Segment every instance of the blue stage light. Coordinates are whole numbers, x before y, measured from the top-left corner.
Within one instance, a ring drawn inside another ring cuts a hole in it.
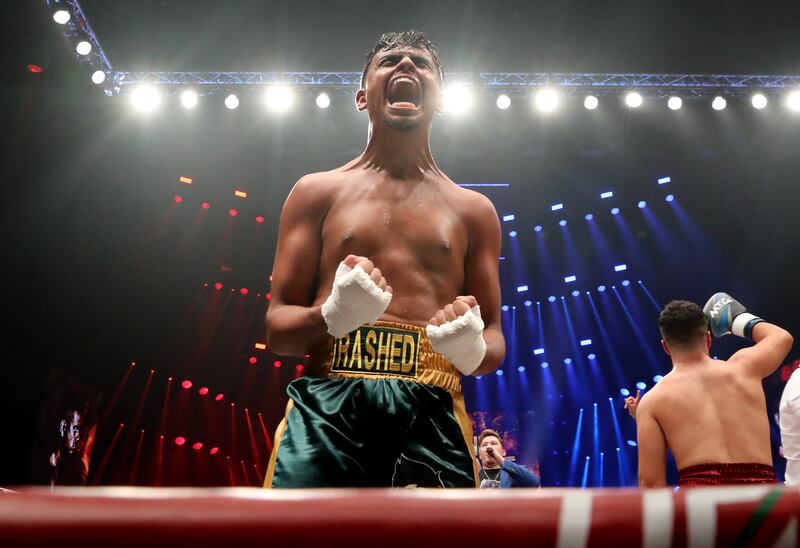
[[[576,281],[576,276],[574,275],[569,275],[564,278],[564,282],[567,283],[571,283]]]
[[[517,371],[521,373],[525,372],[526,369],[525,366],[521,365],[519,367],[518,365]]]
[[[587,357],[590,361],[594,361],[596,359],[596,355],[593,353],[592,353],[587,356]]]
[[[571,365],[572,363],[572,359],[570,358],[565,358],[564,360],[564,364],[567,365]]]
[[[577,290],[575,290],[571,292],[573,297],[578,297],[580,294],[581,293]]]
[[[567,226],[567,220],[565,219],[563,219],[559,221],[559,226],[563,227]]]
[[[615,207],[611,209],[611,213],[614,215],[615,215],[619,214],[620,210],[618,207]]]
[[[528,291],[528,287],[527,285],[517,286],[517,292],[523,292]]]
[[[663,376],[661,375],[657,375],[653,377],[653,382],[656,383],[660,382],[663,378]]]
[[[551,206],[551,211],[555,211],[563,209],[564,207],[563,203],[559,203]]]
[[[508,234],[511,238],[515,238],[518,234],[516,230],[513,230],[508,233]]]
[[[670,194],[666,196],[665,200],[668,202],[673,202],[674,200],[674,195]]]
[[[529,307],[531,307],[533,303],[532,302],[531,300],[528,300],[524,301],[524,306]]]
[[[592,344],[592,340],[590,339],[585,339],[580,341],[580,346],[588,346]]]
[[[658,179],[658,184],[661,185],[666,184],[671,182],[671,177],[667,176],[668,177],[663,177]]]
[[[627,440],[627,444],[630,446],[635,447],[637,446],[637,442],[632,440]]]
[[[614,268],[615,272],[618,272],[627,270],[627,265],[625,264],[621,264],[619,265],[615,265]]]
[[[551,295],[551,296],[548,297],[548,301],[552,303],[556,301],[556,297]]]
[[[496,371],[496,375],[499,376],[503,376],[503,370],[499,369]]]
[[[593,214],[589,213],[588,212],[585,216],[585,220],[590,221],[592,221],[594,217]]]
[[[537,232],[541,232],[543,229],[544,228],[540,225],[536,225],[534,228],[534,231]]]
[[[606,286],[605,285],[601,285],[597,287],[599,293],[600,292],[604,292],[606,290]]]
[[[502,217],[502,219],[504,222],[511,221],[515,220],[515,215],[513,214],[507,214]]]
[[[545,361],[541,363],[541,368],[545,369],[549,367],[549,363]]]
[[[639,390],[643,390],[646,388],[646,384],[645,383],[640,381],[636,383],[636,388]]]
[[[544,348],[536,348],[533,350],[533,354],[536,355],[540,355],[544,353],[545,352]]]
[[[647,205],[647,203],[643,200],[641,201],[639,201],[637,205],[639,207],[637,208],[644,209]]]
[[[626,397],[630,395],[630,391],[626,388],[623,388],[619,390],[621,395]]]
[[[509,306],[507,305],[502,305],[501,308],[502,311],[507,311],[509,310]]]
[[[630,281],[626,279],[627,280],[623,280],[622,283],[623,286],[626,287],[630,285]]]
[[[600,194],[601,199],[605,199],[610,198],[614,196],[614,193],[611,191],[607,191]]]

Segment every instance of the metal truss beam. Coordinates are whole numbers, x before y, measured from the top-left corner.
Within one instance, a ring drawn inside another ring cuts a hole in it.
[[[526,95],[541,87],[555,87],[566,93],[591,93],[597,95],[606,95],[628,90],[636,90],[651,96],[663,97],[677,93],[686,98],[700,98],[718,94],[736,96],[759,90],[764,93],[776,93],[790,89],[800,89],[800,76],[776,75],[728,75],[623,73],[497,73],[484,72],[480,73],[449,73],[444,77],[448,83],[458,83],[493,92],[502,92],[515,95]],[[265,86],[278,84],[289,85],[308,90],[338,90],[352,92],[359,87],[361,72],[144,72],[114,71],[77,0],[43,0],[50,10],[64,7],[71,12],[72,18],[64,27],[64,33],[72,48],[80,40],[89,40],[93,46],[91,54],[84,56],[76,55],[80,63],[90,74],[98,70],[104,71],[107,80],[101,85],[107,95],[129,94],[135,86],[145,84],[154,85],[169,93],[175,93],[190,86],[201,94],[243,93],[259,91]]]

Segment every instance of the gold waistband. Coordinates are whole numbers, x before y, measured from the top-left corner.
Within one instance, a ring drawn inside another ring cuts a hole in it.
[[[323,366],[323,375],[329,378],[343,378],[402,379],[442,388],[455,393],[461,393],[460,373],[442,354],[434,352],[428,338],[424,327],[385,321],[379,321],[372,324],[362,326],[341,339],[335,340]]]

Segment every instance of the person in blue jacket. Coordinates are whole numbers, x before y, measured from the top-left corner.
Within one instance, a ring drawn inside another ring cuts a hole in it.
[[[527,468],[505,459],[506,452],[500,435],[495,430],[487,429],[480,433],[478,440],[479,454],[482,468],[479,470],[480,488],[501,488],[540,487],[540,478]]]

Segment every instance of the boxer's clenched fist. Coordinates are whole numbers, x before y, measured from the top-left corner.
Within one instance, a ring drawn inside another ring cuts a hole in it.
[[[434,350],[446,356],[461,373],[465,375],[471,374],[481,365],[486,353],[486,346],[483,336],[484,324],[481,318],[479,306],[474,296],[458,296],[456,300],[442,308],[430,319],[426,328],[428,337]]]
[[[367,258],[349,254],[339,265],[336,272],[331,294],[322,306],[322,315],[326,323],[328,333],[337,338],[342,337],[364,324],[375,322],[386,309],[391,301],[393,289],[387,283],[380,270]]]

